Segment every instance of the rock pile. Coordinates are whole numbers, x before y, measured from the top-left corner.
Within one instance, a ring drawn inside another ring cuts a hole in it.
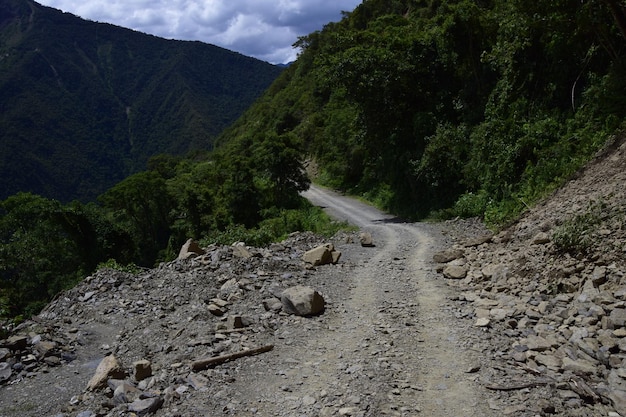
[[[0,340],[0,384],[9,382],[18,375],[29,377],[41,372],[46,372],[51,368],[72,362],[76,357],[74,351],[77,344],[81,343],[80,335],[76,329],[71,327],[61,332],[56,326],[47,326],[36,323],[33,330],[21,334],[20,330],[26,330],[26,326],[17,329],[18,332],[4,340]]]
[[[206,375],[195,371],[237,358],[270,350],[275,330],[293,317],[321,314],[327,302],[320,292],[306,285],[312,268],[324,262],[309,263],[305,254],[311,249],[322,248],[322,256],[330,255],[330,263],[337,263],[340,254],[331,243],[324,243],[319,236],[299,232],[283,242],[261,249],[243,245],[199,247],[191,240],[185,244],[178,259],[135,275],[110,269],[101,270],[57,298],[36,317],[20,326],[11,337],[0,342],[0,383],[14,384],[75,360],[83,365],[94,362],[98,365],[84,385],[84,390],[75,394],[64,409],[66,416],[87,416],[148,415],[165,406],[174,406],[183,401],[189,390],[206,391],[210,384],[228,381],[228,374],[214,374],[210,383]],[[195,366],[202,360],[205,366]]]
[[[593,415],[626,415],[626,189],[626,145],[622,144],[614,150],[598,158],[589,172],[572,181],[543,204],[530,211],[519,223],[493,236],[480,234],[481,238],[458,242],[454,247],[435,256],[435,261],[442,263],[439,269],[451,285],[459,288],[457,300],[464,314],[475,322],[493,342],[490,357],[500,363],[483,375],[485,386],[503,393],[516,391],[521,411],[529,404],[537,404],[541,415],[555,414],[572,416]]]

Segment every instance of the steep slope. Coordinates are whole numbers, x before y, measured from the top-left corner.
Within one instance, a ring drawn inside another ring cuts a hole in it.
[[[207,44],[166,40],[107,24],[91,22],[28,0],[7,0],[0,5],[0,168],[3,184],[0,200],[21,190],[64,200],[91,199],[130,174],[144,168],[148,157],[160,153],[184,154],[190,151],[211,149],[214,137],[240,115],[262,93],[281,71],[279,67]]]

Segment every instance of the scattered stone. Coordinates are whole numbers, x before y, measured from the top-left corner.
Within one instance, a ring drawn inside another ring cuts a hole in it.
[[[314,267],[317,266],[339,262],[338,261],[341,255],[340,252],[335,250],[333,243],[328,243],[316,247],[306,252],[303,256],[304,262]]]
[[[281,298],[283,309],[286,312],[300,316],[309,316],[319,314],[323,312],[325,308],[325,302],[323,297],[318,292],[311,288],[306,286],[294,286],[283,291]]]
[[[29,337],[20,335],[15,335],[9,337],[4,343],[0,342],[0,347],[7,348],[12,351],[23,350],[28,347]]]
[[[372,236],[369,232],[361,232],[359,235],[359,240],[362,247],[375,247]]]
[[[134,401],[128,406],[128,410],[135,413],[139,416],[145,416],[149,414],[153,413],[157,411],[163,406],[164,400],[160,397],[152,397],[154,398],[139,399]]]
[[[443,270],[443,274],[445,278],[452,279],[464,279],[467,275],[468,271],[465,266],[453,265],[447,265]]]
[[[106,387],[108,378],[122,379],[125,375],[125,374],[115,356],[109,355],[102,359],[94,374],[88,383],[87,388],[88,392]]]
[[[244,259],[247,259],[253,257],[252,253],[248,250],[244,244],[234,244],[232,247],[234,256]]]
[[[152,369],[151,362],[147,360],[143,359],[135,362],[133,364],[134,373],[134,377],[135,381],[141,381],[152,376]]]
[[[491,322],[489,318],[483,317],[482,318],[478,318],[475,323],[475,326],[478,327],[485,327],[489,326]]]
[[[433,260],[438,263],[447,263],[452,261],[463,257],[464,253],[461,249],[449,249],[442,251],[438,252],[433,255]]]
[[[474,247],[479,246],[483,244],[491,242],[493,238],[493,234],[489,233],[487,233],[480,236],[468,239],[465,244],[465,247]]]
[[[12,375],[12,370],[10,364],[6,362],[1,362],[0,365],[0,383],[2,383],[10,379]]]
[[[550,235],[544,232],[540,232],[536,234],[532,240],[532,244],[537,245],[541,245],[549,243],[551,240]]]
[[[197,256],[204,255],[205,251],[201,248],[197,242],[192,239],[188,239],[185,243],[181,248],[177,259],[182,260]]]

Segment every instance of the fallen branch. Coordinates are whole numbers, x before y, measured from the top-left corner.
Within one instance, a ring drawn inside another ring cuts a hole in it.
[[[271,351],[274,346],[272,345],[267,345],[261,347],[242,351],[224,355],[215,357],[211,357],[197,360],[192,363],[192,371],[198,371],[236,359],[248,356],[251,356]]]

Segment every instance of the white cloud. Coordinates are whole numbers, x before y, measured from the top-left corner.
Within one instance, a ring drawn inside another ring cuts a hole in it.
[[[297,52],[290,47],[299,37],[320,29],[328,22],[341,20],[341,11],[352,11],[362,0],[39,0],[42,4],[68,12],[90,20],[110,23],[166,38],[184,40],[197,40],[213,44],[274,63],[288,62],[296,58]]]

